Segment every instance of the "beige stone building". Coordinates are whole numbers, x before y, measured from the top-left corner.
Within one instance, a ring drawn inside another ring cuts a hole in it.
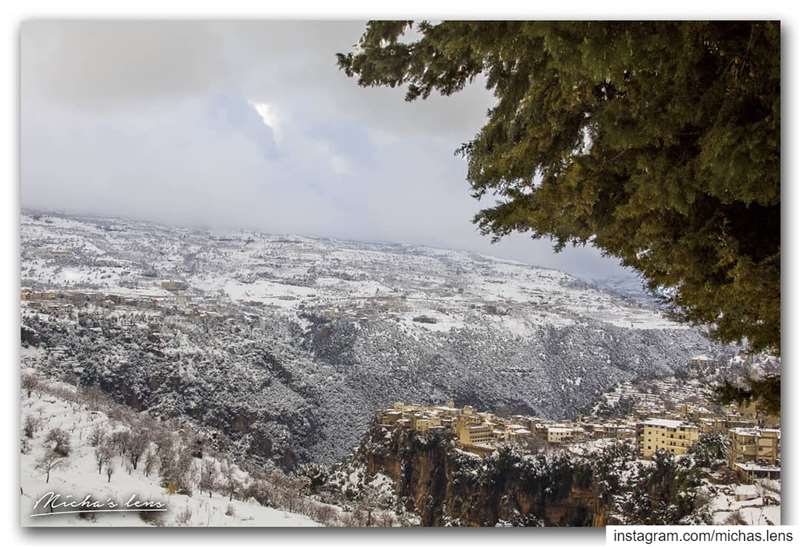
[[[546,439],[549,444],[561,444],[569,441],[573,439],[575,435],[575,429],[572,428],[555,426],[555,427],[546,427]]]
[[[494,441],[493,427],[489,424],[485,423],[471,423],[464,421],[459,421],[457,424],[457,435],[459,442],[465,445],[490,444]]]
[[[780,429],[734,428],[729,431],[730,446],[729,451],[729,467],[736,472],[749,477],[767,477],[772,478],[780,474]]]
[[[434,416],[418,415],[412,416],[412,426],[414,430],[421,432],[425,432],[432,428],[442,426],[441,421],[438,417]]]
[[[641,458],[651,459],[658,449],[662,449],[677,455],[685,454],[688,450],[697,440],[699,436],[699,428],[692,424],[677,420],[659,419],[651,419],[637,424],[637,443]]]

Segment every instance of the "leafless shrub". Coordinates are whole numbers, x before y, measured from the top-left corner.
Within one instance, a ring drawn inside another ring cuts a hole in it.
[[[730,514],[727,518],[725,522],[726,525],[746,525],[748,524],[741,513],[739,509]]]
[[[391,527],[395,526],[396,522],[395,516],[391,512],[387,511],[383,511],[375,514],[375,524],[380,527]]]
[[[54,470],[61,467],[65,464],[64,456],[52,450],[47,450],[43,456],[36,462],[36,469],[46,474],[46,483],[49,483],[50,474]]]
[[[95,448],[95,457],[98,468],[98,474],[102,474],[103,467],[109,465],[113,458],[114,452],[112,446],[107,442],[103,442]]]
[[[141,520],[150,525],[159,527],[163,526],[162,513],[155,511],[142,511],[138,513]]]
[[[176,515],[176,523],[180,526],[186,526],[190,523],[192,515],[191,508],[187,505],[183,510]]]
[[[40,426],[40,419],[32,415],[28,415],[25,419],[23,428],[25,436],[29,439],[32,439]]]
[[[212,460],[206,457],[201,464],[200,477],[198,486],[201,492],[208,492],[209,497],[212,497],[212,492],[216,483],[217,475],[216,463]]]
[[[314,512],[312,518],[316,521],[322,524],[329,525],[335,520],[337,515],[337,511],[332,507],[328,505],[324,504],[319,504],[314,507]]]
[[[103,443],[107,436],[107,433],[104,427],[97,425],[91,431],[87,439],[91,447],[96,447]]]
[[[91,512],[79,512],[78,514],[78,518],[84,520],[91,521],[89,522],[94,522],[96,521],[96,517],[95,513]]]
[[[37,377],[32,374],[27,373],[22,375],[21,380],[21,388],[27,392],[27,398],[30,398],[33,390],[37,389],[39,382]]]
[[[158,459],[154,450],[148,450],[145,457],[144,464],[144,473],[146,477],[149,477],[151,473],[156,469]]]
[[[136,470],[139,462],[143,454],[150,444],[150,439],[146,432],[135,432],[130,437],[128,447],[128,457],[134,470]]]
[[[341,526],[350,528],[361,527],[360,519],[358,517],[354,512],[344,512],[340,513],[338,521]]]
[[[221,476],[220,480],[223,491],[229,498],[230,502],[235,495],[242,490],[242,486],[236,478],[236,473],[235,466],[232,462],[225,460],[221,466]]]
[[[83,387],[79,392],[79,400],[85,403],[90,410],[100,410],[103,404],[107,402],[107,398],[101,389],[95,385]]]
[[[114,448],[117,453],[123,456],[127,454],[128,452],[131,441],[131,435],[129,431],[125,430],[120,430],[112,433],[110,440]]]

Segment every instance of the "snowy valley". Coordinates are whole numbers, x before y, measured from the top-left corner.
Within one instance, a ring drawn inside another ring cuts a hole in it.
[[[242,232],[210,232],[118,219],[82,218],[26,211],[21,217],[21,257],[23,364],[45,376],[75,385],[97,386],[116,401],[153,416],[189,420],[209,437],[223,439],[241,453],[288,470],[306,462],[335,463],[358,444],[376,410],[396,400],[439,402],[449,399],[502,413],[522,413],[553,418],[572,418],[617,384],[633,379],[664,376],[682,368],[694,354],[720,356],[731,351],[707,341],[699,331],[666,320],[655,307],[593,286],[565,273],[464,252],[388,243],[369,243]]]

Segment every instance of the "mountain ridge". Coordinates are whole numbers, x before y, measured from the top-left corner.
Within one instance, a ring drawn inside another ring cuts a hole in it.
[[[67,315],[23,305],[23,325],[41,338],[38,369],[83,384],[97,383],[118,400],[164,416],[184,416],[234,439],[245,451],[289,467],[305,461],[335,461],[356,444],[376,409],[398,399],[428,402],[453,398],[460,404],[561,418],[571,417],[617,383],[637,377],[671,374],[698,352],[717,356],[727,350],[705,339],[699,331],[663,318],[656,305],[643,304],[592,286],[568,274],[512,261],[442,249],[246,233],[227,236],[121,220],[90,221],[72,217],[22,214],[22,286],[35,291],[79,293],[96,302],[84,305],[66,304]]]

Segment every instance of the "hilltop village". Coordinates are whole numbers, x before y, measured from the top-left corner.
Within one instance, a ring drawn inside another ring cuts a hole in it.
[[[500,416],[490,412],[480,411],[468,405],[457,407],[452,400],[443,405],[410,404],[399,402],[377,412],[376,422],[386,428],[404,428],[421,433],[446,430],[452,433],[459,448],[483,457],[490,455],[503,445],[510,445],[527,452],[560,450],[579,451],[602,444],[607,440],[626,440],[634,445],[641,460],[651,460],[660,449],[677,456],[686,455],[702,436],[714,434],[726,438],[728,447],[727,466],[733,475],[743,480],[780,478],[780,417],[763,412],[755,402],[747,406],[703,404],[699,401],[670,404],[671,410],[665,410],[657,393],[641,393],[630,383],[617,387],[616,394],[623,393],[625,400],[634,401],[629,414],[614,417],[580,416],[573,421],[549,420],[541,417],[520,415]],[[679,388],[681,382],[671,378],[658,381],[651,391],[657,391],[659,387],[669,389],[679,402],[686,398]],[[695,378],[689,385],[702,383],[696,378],[709,365],[707,357],[699,356],[691,361],[688,368]]]

